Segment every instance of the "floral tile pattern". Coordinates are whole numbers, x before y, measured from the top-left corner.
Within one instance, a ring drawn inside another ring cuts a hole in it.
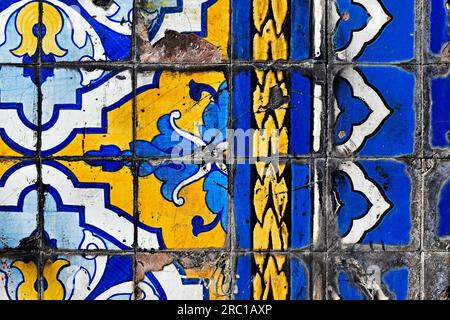
[[[449,299],[450,191],[450,152],[449,63],[449,0],[295,0],[105,0],[5,0],[0,2],[0,300],[145,300],[212,299],[260,300],[275,299],[307,300],[338,299]]]

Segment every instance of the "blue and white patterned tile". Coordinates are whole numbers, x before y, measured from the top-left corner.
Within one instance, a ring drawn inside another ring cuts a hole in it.
[[[134,260],[132,255],[112,255],[97,254],[93,255],[55,255],[47,260],[43,266],[43,276],[45,283],[43,290],[43,300],[134,300],[134,289],[133,268]]]
[[[366,159],[355,162],[350,160],[330,160],[328,168],[329,172],[329,187],[327,212],[328,236],[328,245],[331,250],[349,249],[362,251],[369,250],[382,250],[395,251],[400,249],[405,250],[416,250],[420,243],[420,189],[420,177],[414,161],[407,161]]]
[[[386,157],[409,156],[421,152],[420,98],[419,79],[417,71],[394,66],[345,66],[345,67],[333,69],[329,84],[329,112],[330,143],[333,156],[345,157],[353,155]]]
[[[333,60],[337,61],[375,63],[401,63],[419,61],[418,51],[420,47],[419,42],[420,37],[415,34],[419,30],[418,26],[421,19],[420,1],[410,0],[401,1],[391,0],[329,0],[328,13],[329,35],[332,51],[330,55]]]
[[[27,250],[37,249],[38,241],[38,176],[38,172],[36,163],[31,161],[22,161],[4,160],[0,162],[0,251],[17,248]]]
[[[36,155],[39,119],[38,112],[38,94],[39,82],[38,73],[35,68],[26,67],[0,66],[0,134],[1,138],[0,145],[0,156],[18,156],[22,155],[31,156]]]

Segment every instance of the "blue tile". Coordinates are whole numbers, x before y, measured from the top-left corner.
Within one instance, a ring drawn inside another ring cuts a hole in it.
[[[384,63],[407,62],[416,59],[415,50],[416,52],[415,26],[416,10],[419,6],[417,1],[412,0],[399,2],[395,0],[379,0],[369,1],[331,0],[329,8],[329,21],[334,53],[334,57],[338,60],[364,62],[380,62]]]
[[[333,98],[337,107],[330,118],[331,133],[334,142],[333,149],[336,155],[343,155],[358,154],[362,156],[400,156],[413,154],[419,141],[415,131],[421,128],[416,123],[419,115],[415,90],[417,83],[414,72],[408,72],[401,68],[392,66],[378,66],[376,67],[344,67],[338,71],[333,82]]]
[[[330,231],[335,230],[336,235],[330,234],[330,247],[358,245],[359,248],[375,246],[393,250],[400,247],[417,246],[417,238],[419,225],[417,219],[418,179],[415,173],[408,167],[407,163],[391,160],[362,160],[357,162],[345,161],[332,162],[333,170],[331,176],[332,189],[329,196],[332,206],[330,210],[337,216],[329,220]],[[340,240],[340,245],[335,241]]]

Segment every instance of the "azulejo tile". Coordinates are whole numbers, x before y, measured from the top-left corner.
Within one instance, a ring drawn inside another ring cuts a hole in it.
[[[233,0],[233,55],[235,60],[247,61],[288,60],[299,61],[312,59],[317,60],[323,60],[325,56],[325,0],[300,0],[296,1],[278,0],[267,0],[247,1]]]
[[[39,300],[39,288],[37,291],[35,285],[39,280],[39,273],[38,268],[39,260],[37,256],[30,253],[19,256],[6,256],[0,257],[0,301],[11,300]]]
[[[43,264],[43,277],[45,285],[42,291],[43,300],[134,300],[133,259],[133,255],[112,255],[97,254],[93,255],[56,255],[48,258]]]
[[[0,115],[1,119],[0,126],[0,134],[1,138],[0,145],[0,156],[15,156],[26,155],[31,156],[36,154],[39,118],[38,113],[38,72],[36,68],[29,67],[0,66]]]
[[[235,68],[233,73],[232,120],[235,132],[234,153],[236,157],[269,157],[275,155],[290,155],[305,156],[313,154],[321,154],[324,150],[323,143],[324,139],[325,125],[323,120],[325,112],[325,69],[322,63],[309,68],[298,68],[294,67],[287,69],[260,68],[243,67]],[[245,136],[249,141],[247,145],[242,143]]]
[[[299,161],[281,162],[265,161],[260,160],[253,164],[237,163],[235,167],[233,188],[235,217],[239,222],[236,227],[236,240],[239,248],[269,251],[273,250],[302,249],[318,249],[323,248],[325,237],[324,218],[322,214],[323,201],[321,191],[324,185],[324,163],[320,161]]]
[[[169,1],[153,0],[138,0],[137,5],[136,30],[137,42],[137,51],[140,62],[145,63],[194,63],[198,64],[209,63],[218,63],[228,59],[229,43],[230,0]]]
[[[225,157],[228,147],[228,111],[229,107],[228,88],[226,74],[220,70],[214,70],[199,72],[179,72],[165,70],[161,71],[145,71],[138,74],[138,84],[151,88],[137,95],[138,124],[137,129],[137,142],[131,147],[137,156],[142,158],[137,167],[139,196],[138,194],[140,221],[162,229],[162,235],[165,247],[174,249],[183,248],[224,247],[226,239],[228,220],[228,171]],[[149,244],[142,244],[141,248],[150,249]]]
[[[450,6],[446,0],[432,0],[428,1],[424,1],[424,8],[425,22],[424,29],[425,31],[423,35],[424,39],[425,57],[426,61],[435,63],[446,62],[450,59],[449,53],[450,53],[449,14]]]
[[[425,67],[424,106],[424,149],[426,156],[446,157],[450,155],[450,109],[448,105],[448,89],[450,86],[450,70],[448,65],[435,65]]]
[[[450,242],[450,213],[448,204],[450,200],[450,181],[448,173],[450,168],[450,162],[447,160],[437,160],[429,159],[424,161],[423,168],[426,173],[424,180],[424,189],[425,193],[424,198],[424,245],[427,250],[445,250],[449,248]]]
[[[130,59],[131,51],[132,18],[133,0],[118,0],[111,2],[101,2],[78,0],[49,0],[43,1],[29,0],[21,1],[4,1],[0,8],[3,22],[0,27],[2,36],[2,62],[28,63],[36,61],[39,55],[42,62],[50,63],[61,61],[122,61]],[[42,16],[38,12],[42,10]]]
[[[393,157],[411,155],[421,150],[420,102],[420,94],[418,82],[415,69],[409,71],[399,67],[391,66],[366,66],[360,67],[346,66],[334,69],[329,83],[330,101],[329,119],[330,135],[330,144],[334,155],[344,157],[356,154],[363,156],[388,156]]]
[[[0,251],[17,248],[30,248],[31,243],[37,238],[38,226],[37,227],[38,215],[38,173],[36,163],[29,161],[12,161],[2,160],[0,164]]]
[[[128,145],[133,136],[133,103],[132,72],[128,69],[109,69],[57,68],[46,67],[41,69],[42,114],[41,147],[41,154],[45,156],[51,155],[62,156],[120,156],[124,155],[110,150],[129,149]]]
[[[414,34],[420,29],[416,27],[416,20],[418,25],[421,19],[420,1],[409,0],[400,2],[393,0],[329,0],[328,8],[329,34],[332,51],[331,57],[336,61],[347,61],[387,63],[406,62],[418,61],[419,37]]]
[[[137,299],[142,300],[201,300],[205,299],[216,300],[220,300],[229,299],[231,292],[230,258],[228,254],[219,252],[200,252],[157,253],[141,253],[137,255],[136,277],[138,292]]]
[[[355,162],[350,160],[330,160],[328,168],[329,172],[329,186],[327,215],[328,229],[328,243],[331,250],[350,249],[361,251],[368,250],[386,250],[395,251],[401,248],[408,250],[414,250],[418,248],[420,241],[420,194],[421,190],[419,172],[417,168],[420,164],[413,161],[381,160],[370,159]]]
[[[135,239],[134,219],[133,176],[126,163],[115,162],[115,164],[122,164],[122,168],[114,172],[103,171],[100,166],[91,166],[89,161],[53,161],[45,160],[42,165],[42,181],[44,185],[45,204],[44,209],[44,245],[52,249],[93,250],[132,250]],[[139,234],[141,242],[158,243],[158,231],[147,228]],[[95,165],[99,164],[94,161]]]
[[[318,300],[325,298],[325,255],[321,253],[299,253],[295,254],[257,253],[249,254],[239,255],[236,264],[236,291],[233,299],[240,300]]]
[[[78,68],[70,69],[49,67],[41,68],[39,72],[33,68],[23,68],[4,66],[0,69],[0,90],[1,94],[0,113],[4,120],[0,124],[0,132],[3,141],[0,145],[2,155],[9,156],[23,155],[32,157],[36,152],[37,139],[40,134],[40,155],[45,156],[55,155],[70,156],[80,156],[89,151],[99,150],[102,145],[114,144],[119,147],[126,148],[132,139],[133,126],[132,117],[132,102],[133,96],[131,74],[130,70],[112,70],[92,69],[88,70]],[[41,113],[38,117],[38,89],[41,93]]]
[[[393,252],[389,253],[385,252],[380,252],[376,253],[344,253],[328,255],[327,262],[327,299],[334,300],[415,300],[420,298],[420,273],[418,272],[420,263],[420,255],[416,253]]]
[[[29,63],[36,62],[38,57],[38,29],[34,27],[39,24],[39,1],[28,1],[6,0],[1,2],[0,7],[0,35],[0,63]],[[32,27],[28,28],[28,23]]]

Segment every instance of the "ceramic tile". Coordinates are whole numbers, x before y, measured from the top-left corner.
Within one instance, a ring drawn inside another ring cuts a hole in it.
[[[228,254],[217,252],[200,252],[159,253],[141,253],[137,255],[137,263],[136,274],[138,289],[138,300],[201,300],[205,299],[218,300],[229,299],[231,291],[231,285],[230,258]]]
[[[233,73],[232,108],[233,129],[235,130],[234,153],[236,157],[252,157],[278,155],[288,155],[306,156],[312,154],[318,154],[324,151],[323,145],[325,129],[325,124],[323,120],[325,112],[325,67],[321,64],[306,68],[298,68],[294,67],[287,69],[269,68],[259,69],[248,67],[235,68]],[[243,138],[249,138],[248,145],[244,143]]]
[[[42,165],[42,181],[44,185],[44,236],[45,246],[55,249],[106,250],[129,250],[133,248],[135,234],[133,214],[134,210],[133,199],[133,176],[126,163],[114,162],[115,165],[122,165],[122,168],[116,171],[103,171],[98,162],[82,161],[55,161],[45,160]],[[140,233],[141,240],[151,243],[158,241],[158,233],[149,231]]]
[[[39,15],[39,5],[38,1],[32,1],[6,0],[1,2],[0,7],[1,24],[0,27],[0,63],[23,63],[25,64],[34,63],[38,60],[39,50],[38,46],[39,30],[38,25],[40,20]],[[49,38],[50,48],[52,44],[51,38]]]
[[[41,61],[50,63],[62,61],[81,62],[104,61],[123,61],[130,60],[131,56],[133,7],[133,0],[98,1],[74,0],[47,0],[42,2],[42,46]]]
[[[296,61],[311,60],[323,60],[325,56],[325,0],[299,0],[290,2],[286,0],[265,0],[247,1],[233,0],[233,56],[234,60],[248,61],[289,60]]]
[[[373,1],[361,0],[352,1],[346,0],[328,0],[328,28],[330,43],[332,49],[331,58],[336,61],[354,62],[385,63],[416,62],[420,59],[418,53],[420,47],[419,42],[420,36],[415,35],[420,28],[421,14],[420,1],[410,0],[400,2],[393,0],[377,0]]]
[[[0,66],[0,116],[2,120],[0,123],[0,156],[31,156],[36,154],[39,119],[38,112],[38,90],[39,86],[38,73],[37,68],[28,67]]]
[[[43,300],[134,300],[133,261],[133,256],[129,255],[111,255],[97,254],[95,255],[57,255],[47,259],[43,265],[43,277],[45,284],[43,295]],[[96,245],[95,241],[92,245]]]
[[[414,69],[408,71],[400,67],[390,66],[345,66],[333,70],[329,85],[329,111],[330,143],[333,154],[342,157],[353,155],[368,156],[407,156],[421,151],[420,103],[421,99],[418,81],[418,72]]]
[[[38,268],[39,260],[36,255],[30,253],[20,256],[10,256],[0,257],[0,301],[9,300],[39,300],[39,287],[34,286],[38,280],[38,275],[39,273]]]
[[[26,250],[36,248],[37,240],[38,224],[38,173],[36,163],[30,161],[2,160],[0,163],[0,251],[8,251],[15,248]]]
[[[0,299],[90,300],[269,299],[440,299],[448,296],[448,251],[449,247],[448,180],[450,148],[449,87],[449,1],[443,0],[101,0],[2,0],[0,8]]]
[[[240,300],[317,300],[324,299],[325,290],[325,255],[320,253],[305,253],[292,255],[288,254],[275,254],[270,253],[266,254],[255,253],[253,254],[247,254],[238,256],[236,264],[236,283],[237,289],[233,299]]]
[[[236,241],[238,246],[245,249],[264,250],[311,249],[317,250],[323,247],[325,239],[325,226],[322,208],[323,204],[323,196],[322,192],[324,175],[324,163],[318,160],[317,162],[303,161],[279,162],[266,162],[260,161],[253,164],[237,163],[234,175],[234,201],[235,219],[239,222],[236,227]]]
[[[229,43],[230,9],[229,0],[211,0],[179,1],[171,0],[167,1],[155,0],[137,0],[136,30],[137,42],[137,53],[141,63],[185,63],[204,64],[217,63],[228,60]]]
[[[426,61],[436,63],[447,62],[450,58],[449,53],[450,48],[449,44],[450,40],[449,25],[449,13],[450,7],[447,1],[435,0],[428,1],[424,1],[424,19],[425,23],[423,36],[424,40],[424,52]]]
[[[163,247],[172,249],[206,247],[224,247],[227,233],[228,217],[228,172],[225,155],[228,148],[228,121],[229,97],[225,71],[214,70],[201,72],[175,72],[164,70],[162,71],[146,71],[138,74],[138,84],[144,89],[137,97],[137,142],[131,147],[138,157],[149,159],[138,162],[137,170],[139,191],[138,195],[140,222],[162,229]],[[141,243],[141,248],[150,249],[149,244]]]
[[[342,160],[330,160],[328,167],[329,173],[329,185],[327,215],[329,244],[330,250],[352,249],[359,251],[385,250],[389,251],[406,250],[416,250],[420,243],[420,194],[421,190],[419,172],[414,163],[408,161],[386,160],[375,160],[371,159],[358,161]]]
[[[42,112],[41,117],[41,154],[45,156],[51,155],[64,156],[116,156],[124,154],[129,147],[129,143],[133,138],[133,107],[132,74],[130,70],[124,69],[115,70],[93,69],[87,70],[79,68],[67,69],[45,67],[41,69]]]
[[[420,263],[420,255],[416,253],[403,253],[399,252],[385,253],[348,253],[328,256],[327,261],[327,300],[415,300],[419,299],[420,289],[419,283],[420,279],[420,274],[418,270]]]

